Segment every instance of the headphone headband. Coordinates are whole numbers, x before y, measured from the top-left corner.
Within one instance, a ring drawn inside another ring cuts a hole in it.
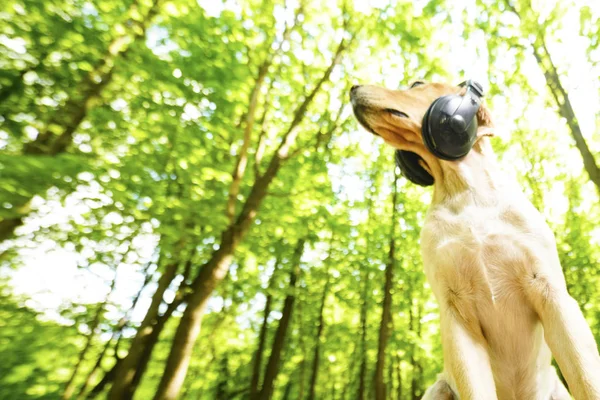
[[[458,86],[461,87],[467,87],[468,90],[471,89],[477,93],[478,97],[484,97],[485,93],[483,89],[483,87],[479,82],[472,80],[462,81]]]

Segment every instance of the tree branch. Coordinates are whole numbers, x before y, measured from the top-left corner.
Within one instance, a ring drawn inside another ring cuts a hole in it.
[[[295,13],[294,22],[291,27],[286,24],[282,39],[274,52],[269,52],[268,55],[259,67],[255,83],[249,97],[248,108],[246,115],[242,146],[238,155],[232,174],[232,181],[230,186],[226,208],[226,216],[230,222],[234,222],[237,201],[237,197],[239,193],[242,180],[245,173],[248,160],[248,152],[258,104],[258,97],[269,69],[275,58],[283,48],[283,43],[288,40],[292,30],[297,22],[303,6],[300,6]],[[268,106],[265,101],[265,108]]]

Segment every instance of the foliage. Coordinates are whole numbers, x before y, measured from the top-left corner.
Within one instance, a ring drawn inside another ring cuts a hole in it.
[[[599,103],[585,100],[598,97],[598,88],[569,72],[575,62],[585,63],[588,77],[598,83],[598,7],[591,1],[551,7],[522,2],[419,2],[217,1],[209,0],[55,1],[9,0],[0,14],[0,269],[6,278],[0,297],[0,399],[61,398],[73,372],[74,397],[85,399],[135,345],[138,328],[152,326],[159,334],[156,344],[142,351],[150,357],[134,398],[151,399],[165,374],[165,365],[201,277],[232,231],[231,260],[210,296],[179,397],[183,399],[248,398],[267,302],[265,348],[259,371],[263,378],[287,297],[295,298],[275,380],[275,398],[308,398],[314,353],[318,343],[316,398],[325,399],[371,398],[390,240],[396,245],[392,291],[392,333],[387,347],[384,379],[390,399],[417,399],[442,368],[437,308],[422,271],[418,234],[432,193],[399,179],[396,219],[392,220],[393,152],[357,126],[349,109],[347,91],[357,81],[403,88],[416,79],[460,81],[478,65],[489,88],[488,102],[499,128],[493,144],[507,173],[515,174],[535,206],[544,213],[556,234],[558,248],[571,294],[577,299],[600,342],[600,243],[598,193],[583,169],[582,159],[530,45],[543,32],[563,86],[568,89],[590,151],[597,156]],[[46,285],[53,297],[69,297],[67,305],[39,304],[40,294],[31,289],[37,278],[17,279],[19,272],[52,269],[63,275],[62,264],[77,264],[76,272],[85,275],[85,290]],[[566,56],[561,37],[578,39],[577,61]],[[277,154],[290,132],[296,135],[284,157]],[[266,182],[264,197],[252,207],[258,182]],[[145,326],[153,295],[157,296],[155,317]],[[306,241],[300,260],[294,254],[299,241]],[[510,9],[513,5],[526,12],[520,21]],[[324,302],[322,335],[318,334],[322,298]],[[297,284],[290,286],[290,273],[298,268]],[[39,258],[58,261],[33,268]],[[112,383],[96,388],[105,397]],[[269,176],[274,161],[279,163],[270,181]]]

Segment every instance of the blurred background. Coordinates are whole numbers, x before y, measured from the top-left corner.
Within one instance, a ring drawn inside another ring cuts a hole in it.
[[[505,172],[515,177],[554,230],[569,289],[600,341],[600,232],[599,31],[600,5],[597,1],[473,0],[354,1],[272,0],[6,0],[0,14],[0,399],[418,399],[442,367],[437,307],[423,275],[418,235],[432,190],[415,186],[396,173],[391,149],[356,125],[349,106],[348,91],[352,84],[369,83],[400,89],[420,79],[456,83],[469,78],[483,82],[497,129],[493,144]]]

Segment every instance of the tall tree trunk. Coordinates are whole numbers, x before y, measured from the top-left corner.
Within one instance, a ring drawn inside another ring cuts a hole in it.
[[[209,349],[205,352],[210,353],[210,357],[206,364],[211,366],[218,359],[217,344],[216,338],[220,331],[221,326],[226,322],[230,313],[234,313],[235,303],[235,297],[231,298],[232,300],[231,304],[227,307],[227,301],[228,297],[225,290],[221,294],[224,301],[224,305],[218,313],[218,316],[206,338]],[[198,380],[200,376],[202,376],[207,372],[201,368],[196,368],[188,372],[191,376],[190,382],[186,385],[180,398],[185,399],[191,393],[193,382]],[[230,398],[249,392],[249,387],[244,387],[228,393]],[[202,398],[198,394],[195,398]]]
[[[132,399],[146,370],[155,346],[166,323],[180,304],[182,304],[184,299],[182,293],[178,292],[172,303],[170,303],[165,313],[159,316],[155,324],[152,325],[150,332],[143,343],[143,347],[140,351],[141,355],[133,371],[133,378],[130,383],[125,398]],[[117,359],[115,365],[108,371],[102,379],[90,392],[86,398],[90,399],[94,398],[102,392],[107,385],[114,381],[121,366],[124,359]]]
[[[216,390],[215,395],[215,400],[228,400],[230,397],[228,393],[228,383],[230,379],[230,375],[228,365],[228,358],[226,353],[222,359],[221,358],[220,365],[219,378],[218,378]]]
[[[250,387],[250,398],[255,399],[259,392],[260,375],[262,363],[262,359],[265,345],[268,328],[268,319],[270,314],[272,301],[272,295],[271,291],[274,285],[276,274],[280,264],[280,258],[278,257],[275,263],[274,270],[269,280],[266,293],[266,299],[263,319],[259,335],[258,346],[254,358],[253,369]]]
[[[289,151],[298,133],[297,127],[304,118],[308,107],[325,81],[327,81],[347,44],[342,40],[331,63],[313,89],[294,113],[294,117],[278,148],[271,158],[267,171],[256,180],[237,219],[225,229],[222,235],[219,248],[212,255],[208,262],[202,266],[198,275],[191,285],[193,291],[189,298],[188,305],[181,319],[175,335],[164,373],[154,398],[156,400],[168,400],[175,399],[179,393],[184,380],[194,344],[200,332],[202,318],[208,300],[213,291],[225,276],[230,266],[235,251],[256,217],[259,208],[267,193],[267,189],[274,179],[283,163],[289,158]]]
[[[132,42],[139,42],[145,38],[147,29],[151,22],[158,13],[160,0],[154,0],[151,7],[142,21],[135,21],[133,16],[139,14],[138,3],[134,2],[128,13],[131,21],[138,28],[118,36],[110,43],[106,52],[99,63],[84,78],[79,84],[77,94],[70,97],[62,107],[54,112],[44,131],[40,132],[35,140],[26,144],[21,152],[26,155],[44,155],[53,156],[65,152],[72,141],[73,135],[89,112],[91,100],[100,96],[103,90],[112,79],[116,62],[121,57],[131,48]],[[14,209],[23,210],[21,214],[15,217],[5,218],[0,221],[0,242],[10,238],[16,228],[23,224],[23,219],[29,212],[30,199],[20,204],[13,204]],[[62,127],[61,133],[56,135],[51,127]]]
[[[347,376],[345,384],[342,391],[341,398],[342,400],[346,400],[347,396],[347,393],[351,391],[352,387],[351,387],[353,382],[354,382],[353,376],[354,372],[354,368],[356,360],[356,351],[357,347],[356,346],[350,354],[350,364],[347,371]]]
[[[522,31],[524,35],[532,37],[530,44],[537,62],[541,69],[544,75],[546,83],[556,103],[560,116],[565,119],[577,147],[583,160],[584,167],[591,181],[595,184],[600,195],[600,169],[583,135],[567,92],[560,79],[560,76],[545,42],[545,27],[539,23],[539,15],[527,15],[529,11],[533,10],[529,4],[524,12],[519,11],[510,0],[504,0],[507,6],[521,21],[526,20],[535,26],[535,32],[529,32],[527,29]]]
[[[416,356],[417,345],[416,343],[412,345],[411,354],[412,375],[411,380],[411,396],[412,400],[419,400],[422,392],[422,368]],[[421,325],[420,321],[421,317],[421,308],[419,304],[417,304],[417,316],[414,318],[412,302],[409,310],[410,326],[410,330],[416,333],[416,337],[420,339],[421,329]]]
[[[290,398],[291,390],[293,386],[293,378],[292,380],[291,376],[286,385],[282,399],[283,400],[289,400]]]
[[[395,371],[394,360],[392,356],[388,356],[388,364],[387,371],[388,369],[387,388],[387,393],[389,393],[389,399],[393,399],[394,387],[395,387],[394,380],[394,373]],[[393,326],[391,329],[393,330]]]
[[[418,389],[418,368],[419,370],[414,354],[411,354],[410,360],[411,360],[412,369],[411,386],[411,399],[414,400],[419,400]]]
[[[418,359],[417,359],[414,354],[410,356],[413,369],[413,373],[411,381],[411,395],[413,400],[420,400],[423,391],[422,388],[422,367]]]
[[[567,92],[562,85],[560,78],[554,63],[548,50],[544,38],[543,29],[532,45],[537,62],[543,70],[546,82],[554,98],[561,116],[566,120],[577,148],[579,151],[583,160],[584,167],[591,181],[595,184],[600,195],[600,169],[597,164],[595,158],[585,140]]]
[[[107,351],[113,343],[114,335],[111,339],[106,342],[102,351],[98,357],[92,369],[88,374],[85,379],[83,384],[80,389],[77,396],[77,400],[81,400],[85,398],[85,395],[88,389],[92,382],[96,377],[101,368],[101,364]]]
[[[398,382],[397,393],[397,400],[402,400],[403,390],[402,373],[401,360],[399,355],[396,355],[396,362],[397,360],[396,368],[397,384]]]
[[[391,228],[389,243],[389,250],[387,263],[385,271],[384,297],[383,301],[381,322],[379,332],[378,350],[374,381],[375,395],[376,400],[386,400],[386,385],[384,379],[384,374],[386,354],[386,349],[390,334],[390,328],[392,316],[391,312],[392,302],[392,295],[391,291],[393,283],[393,279],[395,262],[395,232],[397,200],[397,187],[398,175],[395,174],[394,188],[392,199]]]
[[[136,366],[135,372],[130,391],[132,398],[140,383],[151,359],[153,351],[159,340],[161,332],[164,328],[166,323],[170,318],[175,310],[184,302],[184,296],[181,290],[177,292],[174,300],[169,304],[166,311],[158,319],[156,323],[152,328],[152,333],[150,334],[141,358]]]
[[[87,394],[86,399],[95,399],[98,395],[102,393],[106,386],[110,384],[114,379],[120,364],[122,360],[117,358],[116,362],[111,369],[107,372],[105,374],[98,384]]]
[[[304,400],[305,386],[306,381],[305,378],[306,366],[307,362],[306,355],[306,344],[303,326],[302,319],[303,314],[302,311],[302,301],[297,306],[297,314],[299,322],[299,346],[301,353],[302,358],[299,364],[298,369],[299,370],[297,375],[299,383],[298,395],[297,400]]]
[[[121,400],[130,399],[133,394],[133,388],[132,383],[136,374],[137,367],[147,351],[151,336],[156,330],[157,323],[159,318],[159,308],[163,300],[164,294],[175,277],[177,272],[178,264],[174,262],[167,265],[158,282],[158,286],[152,298],[150,306],[132,341],[127,355],[120,364],[112,387],[110,392],[108,398],[112,400]]]
[[[306,358],[304,355],[304,350],[303,353],[303,357],[301,361],[300,362],[298,369],[299,369],[298,376],[299,383],[298,396],[298,400],[304,400],[305,384],[305,378],[306,362]]]
[[[84,399],[87,391],[92,382],[96,377],[101,368],[101,365],[108,350],[115,340],[121,337],[122,332],[130,318],[131,314],[136,307],[143,291],[151,280],[151,275],[147,272],[150,266],[150,262],[144,269],[145,278],[143,283],[135,296],[129,309],[119,321],[111,337],[106,343],[102,351],[98,357],[94,366],[87,376],[78,394],[77,399],[80,400]],[[115,346],[115,355],[118,350]]]
[[[84,347],[80,353],[78,360],[70,377],[65,386],[61,399],[65,400],[71,398],[75,390],[75,379],[84,360],[89,350],[90,349],[98,327],[102,318],[102,315],[105,310],[106,306],[115,286],[117,277],[117,273],[116,270],[109,289],[109,290],[103,302],[99,305],[89,326],[90,331],[86,338]]]
[[[367,300],[368,292],[368,277],[365,271],[364,277],[363,300],[361,310],[361,336],[360,355],[361,359],[359,373],[359,384],[357,398],[359,400],[364,400],[366,386],[367,346],[366,338],[367,334],[367,314],[368,304]]]
[[[300,271],[300,261],[304,250],[305,240],[301,238],[297,243],[292,260],[292,268],[290,273],[289,292],[285,299],[281,318],[276,331],[271,352],[265,371],[263,385],[258,397],[259,400],[271,400],[273,393],[275,380],[279,371],[279,365],[282,351],[284,346],[288,328],[291,320],[295,299],[295,292],[296,284]]]
[[[329,272],[327,275],[327,280],[324,286],[321,301],[317,331],[315,342],[315,346],[313,358],[312,369],[309,392],[309,400],[314,400],[316,393],[316,385],[318,376],[320,353],[320,344],[323,330],[324,326],[324,312],[330,279],[329,281]]]

